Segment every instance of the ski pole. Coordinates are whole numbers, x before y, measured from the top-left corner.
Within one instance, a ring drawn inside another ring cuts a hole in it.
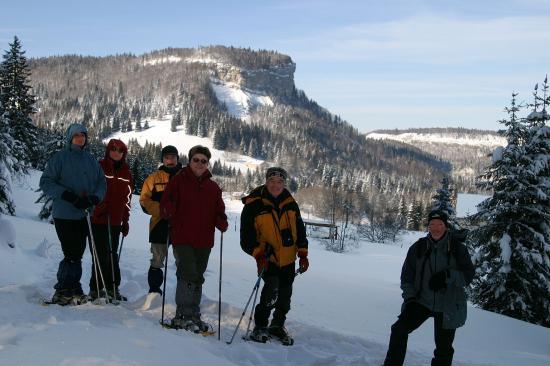
[[[161,322],[162,325],[164,325],[164,314],[165,304],[166,288],[167,270],[168,254],[168,250],[170,242],[170,225],[168,225],[167,239],[166,246],[164,273],[163,291],[162,298]]]
[[[99,271],[100,277],[103,287],[106,291],[107,287],[102,272],[101,267],[99,264],[99,258],[98,256],[94,238],[93,235],[91,221],[90,216],[90,212],[87,208],[86,212],[86,216],[89,230],[89,236],[92,247],[92,260],[94,260],[96,264],[96,282],[98,290],[97,294],[99,298],[99,284],[97,280],[97,271]],[[106,294],[106,298],[108,301],[108,294]]]
[[[124,240],[125,237],[123,236],[121,240],[120,246],[118,252],[118,262],[120,262],[120,258],[122,250],[122,248]]]
[[[262,269],[261,273],[259,274],[257,279],[254,285],[253,290],[248,300],[242,313],[238,323],[234,331],[230,340],[225,343],[230,344],[232,343],[242,321],[245,315],[253,295],[258,289],[265,269]]]
[[[223,248],[223,237],[224,233],[222,232],[221,231],[220,244],[220,259],[219,261],[220,265],[219,276],[219,291],[218,312],[218,340],[220,340],[221,322],[221,300],[222,278],[222,270]]]
[[[259,287],[257,287],[253,302],[249,319],[246,332],[244,337],[247,338],[250,330],[251,321],[252,321],[255,309],[256,302],[257,300],[257,296],[259,292]]]
[[[110,257],[112,276],[113,296],[113,300],[117,300],[116,286],[115,282],[114,264],[112,240],[111,229],[110,214],[108,214],[107,217],[108,224],[107,226],[109,247]]]

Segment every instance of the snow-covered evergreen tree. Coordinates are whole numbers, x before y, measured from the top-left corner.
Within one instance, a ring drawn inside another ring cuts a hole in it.
[[[474,219],[483,224],[470,236],[475,250],[474,261],[477,266],[477,274],[472,287],[472,300],[483,308],[534,323],[550,326],[550,257],[550,211],[549,202],[550,196],[548,176],[549,171],[550,137],[547,127],[541,126],[537,129],[528,127],[524,120],[519,119],[517,113],[521,109],[516,103],[516,94],[513,94],[511,106],[507,110],[509,118],[501,122],[508,127],[502,132],[509,142],[500,155],[481,177],[480,185],[484,188],[493,190],[493,196],[482,202]]]
[[[13,215],[15,212],[15,207],[11,197],[11,177],[13,168],[13,159],[11,154],[12,148],[12,140],[9,131],[9,125],[4,115],[1,99],[0,100],[0,213]]]
[[[453,191],[450,186],[449,177],[444,177],[441,182],[441,188],[437,189],[436,194],[432,198],[432,205],[431,210],[439,210],[445,212],[449,218],[449,222],[453,224],[456,212],[452,204],[452,197]]]
[[[29,164],[35,164],[38,157],[37,129],[30,116],[35,112],[34,108],[35,98],[31,93],[31,87],[29,83],[30,72],[26,57],[24,56],[25,52],[21,50],[21,44],[18,38],[14,37],[14,42],[9,44],[10,47],[3,56],[3,60],[0,66],[0,96],[4,111],[4,116],[10,127],[9,132],[13,140],[12,153],[14,160],[13,169],[17,172],[26,172]]]

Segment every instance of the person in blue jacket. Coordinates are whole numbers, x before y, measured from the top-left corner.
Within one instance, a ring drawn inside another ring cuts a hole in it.
[[[87,143],[87,130],[82,124],[74,123],[66,131],[66,147],[52,156],[47,165],[41,177],[39,185],[43,192],[53,199],[53,209],[52,214],[57,234],[60,241],[64,257],[59,264],[57,275],[57,282],[54,287],[56,291],[51,301],[61,305],[72,303],[78,304],[86,301],[80,282],[82,271],[81,261],[86,247],[86,239],[88,235],[88,226],[86,216],[92,206],[97,205],[104,197],[106,190],[106,184],[104,174],[99,164],[85,148]]]

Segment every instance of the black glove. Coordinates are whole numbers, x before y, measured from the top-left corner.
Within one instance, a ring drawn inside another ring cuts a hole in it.
[[[94,195],[90,195],[89,197],[88,195],[88,201],[92,204],[90,205],[97,206],[100,201],[98,197]]]
[[[412,302],[415,302],[416,301],[416,297],[410,297],[404,300],[404,304],[406,305]]]
[[[449,270],[445,270],[434,273],[431,277],[428,284],[430,289],[436,292],[447,287],[446,282],[447,277],[449,277]]]
[[[162,198],[163,192],[164,191],[158,191],[154,190],[151,195],[151,198],[153,201],[160,202]]]
[[[73,204],[79,199],[79,196],[74,193],[70,191],[67,190],[63,192],[61,196],[62,199],[69,202]]]

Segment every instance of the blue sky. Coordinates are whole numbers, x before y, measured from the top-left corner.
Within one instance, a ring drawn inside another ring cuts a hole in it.
[[[167,47],[191,47],[216,44],[275,50],[290,55],[297,65],[295,80],[297,87],[332,113],[339,115],[363,132],[384,128],[455,127],[499,129],[498,120],[504,118],[503,108],[508,104],[513,91],[520,93],[520,100],[530,101],[531,89],[550,72],[550,0],[431,1],[427,0],[371,1],[280,0],[276,1],[109,1],[97,0],[92,2],[31,0],[0,5],[0,49],[5,50],[15,34],[20,38],[29,57],[69,54],[104,55],[127,52],[139,54]]]

